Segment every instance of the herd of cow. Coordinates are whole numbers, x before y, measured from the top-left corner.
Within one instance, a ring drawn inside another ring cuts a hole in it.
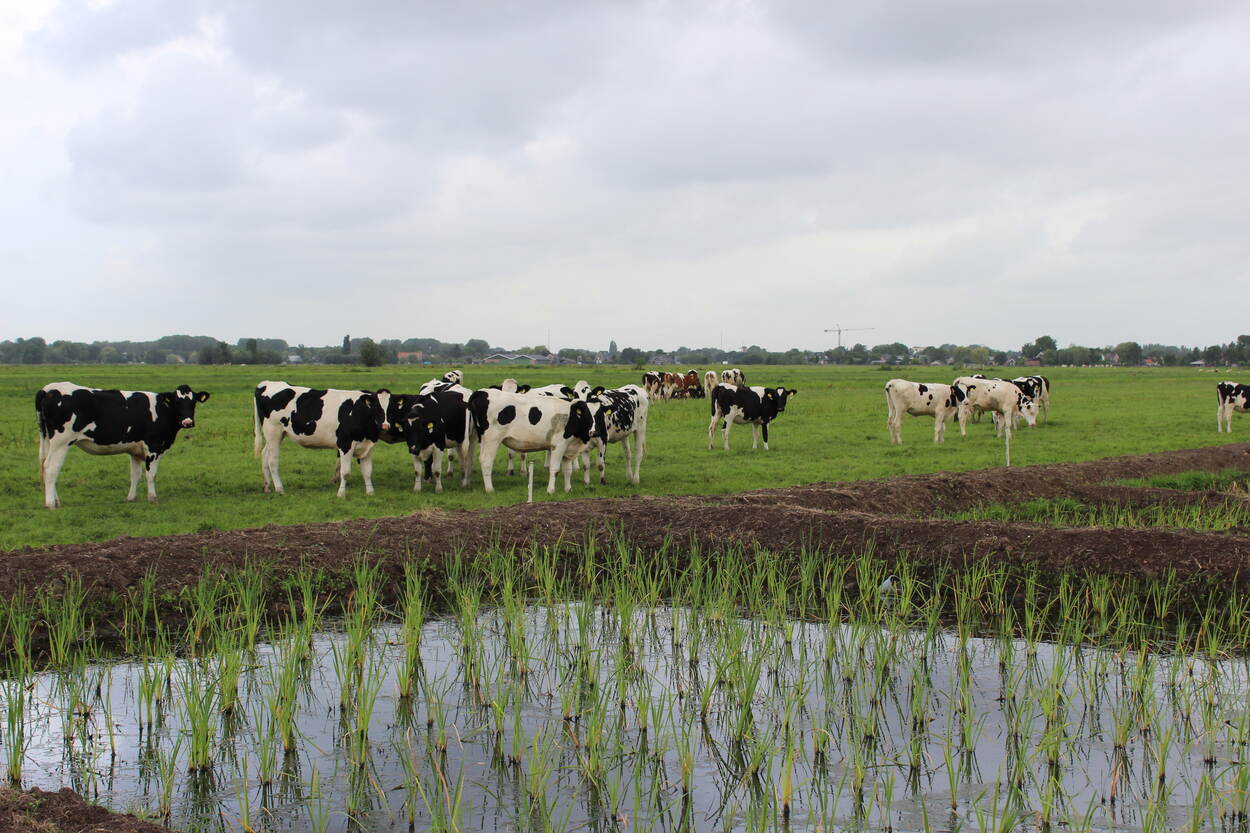
[[[361,390],[314,389],[275,381],[261,381],[254,393],[254,453],[260,458],[264,490],[283,493],[278,450],[286,437],[303,447],[334,449],[337,453],[335,472],[339,497],[344,497],[352,459],[357,459],[366,493],[372,495],[372,452],[378,442],[407,444],[416,472],[415,492],[421,490],[423,480],[433,480],[435,492],[441,492],[444,463],[459,460],[462,487],[469,484],[475,445],[485,492],[493,492],[492,473],[500,445],[508,450],[508,474],[514,471],[514,453],[547,452],[548,494],[554,493],[557,472],[563,472],[565,492],[570,489],[574,464],[583,467],[585,484],[590,484],[590,455],[596,451],[600,483],[605,483],[606,444],[619,443],[623,448],[627,481],[637,486],[645,450],[648,409],[651,399],[672,398],[696,372],[662,375],[682,379],[680,386],[646,373],[643,387],[631,384],[612,390],[586,383],[532,387],[510,379],[478,391],[463,386],[463,373],[454,369],[439,379],[431,379],[414,394]],[[149,501],[156,501],[154,481],[161,456],[172,446],[180,430],[195,426],[195,407],[211,396],[185,385],[166,393],[93,389],[62,381],[47,385],[36,393],[40,475],[48,509],[61,506],[55,483],[71,445],[93,454],[128,454],[132,473],[127,501],[135,501],[139,478],[146,472]],[[748,387],[740,369],[706,373],[697,396],[710,398],[712,417],[708,431],[709,450],[719,421],[726,451],[732,424],[752,424],[756,448],[761,431],[768,450],[768,424],[782,412],[795,389]]]
[[[897,378],[889,380],[885,386],[888,416],[887,421],[892,443],[901,443],[902,414],[934,416],[935,422],[934,443],[943,443],[946,423],[953,418],[958,420],[962,435],[966,435],[966,424],[969,418],[977,419],[985,412],[991,413],[998,436],[1005,436],[1006,462],[1010,466],[1010,443],[1013,430],[1022,419],[1030,428],[1035,426],[1039,411],[1048,416],[1051,383],[1047,377],[1039,375],[1020,377],[1011,380],[993,379],[978,375],[957,377],[951,384],[919,383]]]
[[[514,471],[514,453],[547,452],[548,493],[554,493],[557,472],[563,472],[565,491],[569,491],[574,464],[583,467],[585,484],[590,483],[590,455],[596,451],[600,483],[605,482],[606,444],[621,443],[628,482],[638,485],[645,450],[648,409],[651,400],[689,397],[710,399],[709,450],[719,423],[726,451],[732,424],[751,424],[755,449],[761,434],[767,451],[769,427],[797,391],[780,387],[748,387],[741,369],[716,372],[645,373],[642,387],[632,384],[611,390],[582,381],[573,386],[555,385],[534,388],[511,379],[481,390],[466,389],[458,369],[425,383],[416,394],[358,390],[315,389],[274,381],[260,382],[254,394],[254,451],[260,458],[265,491],[284,492],[279,472],[279,444],[288,437],[302,447],[335,449],[338,496],[344,496],[352,459],[357,458],[367,494],[372,494],[372,450],[378,442],[406,444],[413,458],[417,492],[426,479],[441,493],[444,462],[459,461],[462,487],[469,483],[475,445],[485,491],[493,492],[492,473],[500,445],[508,450],[508,474]],[[61,506],[55,483],[71,445],[93,454],[127,454],[130,458],[129,502],[135,500],[140,477],[146,472],[148,501],[156,501],[154,482],[160,458],[172,446],[180,429],[194,427],[196,406],[211,396],[185,385],[163,393],[95,389],[59,381],[36,392],[40,475],[48,508]],[[1005,437],[1008,466],[1011,434],[1021,418],[1030,426],[1049,411],[1050,381],[1042,375],[1006,380],[961,376],[948,385],[891,379],[885,386],[891,442],[901,443],[902,414],[934,416],[934,442],[943,443],[946,423],[955,417],[965,435],[967,421],[990,411],[998,434]],[[1230,432],[1233,412],[1250,412],[1250,385],[1227,381],[1218,383],[1217,429]]]

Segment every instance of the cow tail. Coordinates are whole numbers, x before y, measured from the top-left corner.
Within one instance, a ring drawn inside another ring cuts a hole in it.
[[[43,482],[44,468],[48,453],[50,433],[47,428],[43,407],[46,392],[41,388],[35,395],[36,416],[39,433],[39,470],[41,483]]]
[[[262,449],[262,436],[259,412],[258,396],[254,395],[253,401],[254,423],[254,457],[260,457]]]

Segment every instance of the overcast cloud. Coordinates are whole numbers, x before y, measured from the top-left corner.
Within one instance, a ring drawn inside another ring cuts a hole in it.
[[[982,343],[1011,348],[1044,333],[1067,345],[1133,340],[1205,345],[1250,332],[1250,7],[1240,2],[1005,3],[992,0],[868,3],[726,0],[703,2],[318,2],[314,0],[130,0],[24,3],[0,9],[0,173],[0,265],[8,288],[0,338],[122,339],[184,333],[336,344],[345,333],[389,337],[485,338],[497,345],[608,346],[832,347],[826,327],[875,327],[858,338],[869,343]]]

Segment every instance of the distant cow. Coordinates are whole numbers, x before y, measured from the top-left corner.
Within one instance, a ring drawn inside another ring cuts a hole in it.
[[[279,472],[280,443],[288,436],[301,447],[336,449],[339,459],[339,498],[344,497],[352,458],[358,459],[367,496],[374,493],[372,482],[372,452],[383,433],[392,430],[386,414],[390,401],[390,391],[318,389],[291,385],[280,381],[263,381],[257,386],[254,396],[254,452],[261,457],[264,491],[269,493],[271,486],[279,494],[285,493]]]
[[[577,398],[575,390],[568,385],[556,384],[547,385],[529,389],[528,393],[535,395],[539,395],[571,400]]]
[[[433,479],[436,493],[442,493],[443,451],[453,450],[460,459],[462,487],[468,487],[471,468],[471,449],[474,436],[468,414],[468,399],[473,393],[458,385],[452,385],[434,393],[403,400],[399,403],[405,410],[402,420],[404,427],[404,436],[413,459],[416,475],[414,491],[420,492],[423,479]]]
[[[1005,436],[1006,450],[1006,464],[1010,466],[1010,442],[1017,415],[1023,418],[1030,427],[1036,427],[1037,404],[1012,383],[995,379],[974,379],[964,385],[967,393],[963,407],[971,411],[992,412],[997,436]]]
[[[149,503],[157,500],[154,484],[160,459],[176,440],[179,430],[195,426],[195,406],[210,399],[206,391],[195,392],[186,384],[168,392],[105,390],[83,387],[69,381],[47,384],[35,394],[35,408],[40,437],[39,454],[40,473],[47,508],[59,508],[61,504],[56,488],[59,473],[71,445],[95,455],[126,454],[130,456],[130,487],[126,500],[134,502],[141,473],[145,471]]]
[[[729,433],[732,424],[751,424],[753,428],[753,449],[757,448],[761,430],[763,435],[764,449],[768,450],[768,424],[785,410],[788,397],[797,395],[797,390],[781,387],[773,388],[741,386],[723,382],[715,388],[711,397],[711,419],[708,430],[708,449],[712,448],[714,431],[718,423],[723,420],[723,448],[729,450]]]
[[[621,443],[625,459],[627,480],[634,485],[640,484],[640,470],[646,447],[646,432],[649,404],[649,398],[645,390],[633,384],[617,389],[607,390],[599,389],[588,401],[594,420],[596,436],[591,445],[598,445],[598,468],[601,484],[606,483],[605,466],[607,443]],[[589,485],[590,474],[589,449],[585,454],[585,483]]]
[[[721,382],[733,385],[745,385],[745,374],[738,368],[727,369],[722,371],[720,376]]]
[[[1217,432],[1231,432],[1231,425],[1233,412],[1250,412],[1250,385],[1237,383],[1232,381],[1224,381],[1217,384],[1218,407],[1217,412]]]
[[[946,423],[953,417],[961,419],[961,426],[967,411],[961,407],[966,397],[966,391],[961,384],[951,385],[913,382],[902,379],[890,379],[885,386],[888,414],[887,423],[893,443],[902,444],[901,429],[903,413],[915,416],[927,415],[935,417],[934,443],[943,443]]]
[[[1048,417],[1050,382],[1047,377],[1040,375],[1029,375],[1010,380],[1015,384],[1028,396],[1036,402],[1041,416]]]
[[[587,403],[553,397],[510,393],[487,389],[474,392],[469,399],[469,408],[479,445],[479,463],[486,493],[493,492],[492,472],[498,448],[502,445],[513,451],[524,452],[547,451],[549,475],[547,494],[554,494],[556,471],[564,471],[565,492],[571,489],[571,461],[595,436],[594,421]]]
[[[662,398],[663,394],[664,377],[664,373],[657,371],[647,371],[643,373],[642,381],[643,387],[650,397],[656,399]]]

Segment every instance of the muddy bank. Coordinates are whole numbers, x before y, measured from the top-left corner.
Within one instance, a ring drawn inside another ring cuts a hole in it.
[[[1185,502],[1224,499],[1218,495],[1106,485],[1108,481],[1195,470],[1250,469],[1250,443],[1114,458],[1088,462],[911,476],[838,484],[818,484],[729,495],[592,499],[508,506],[487,510],[421,510],[402,517],[116,540],[5,553],[0,594],[60,581],[75,574],[96,591],[122,591],[138,582],[150,567],[156,571],[160,588],[172,590],[194,581],[207,566],[226,569],[261,560],[281,568],[307,566],[339,570],[361,555],[387,562],[413,556],[438,559],[494,545],[511,546],[610,539],[617,534],[644,548],[658,547],[668,539],[714,548],[736,545],[784,550],[806,545],[844,548],[855,553],[872,544],[880,557],[953,560],[991,556],[1057,569],[1071,567],[1115,573],[1157,574],[1170,568],[1183,575],[1201,571],[1240,580],[1250,557],[1250,534],[1169,530],[1057,529],[1032,524],[941,520],[928,517],[984,504],[1069,496],[1093,503],[1116,502],[1138,505],[1163,501]]]

